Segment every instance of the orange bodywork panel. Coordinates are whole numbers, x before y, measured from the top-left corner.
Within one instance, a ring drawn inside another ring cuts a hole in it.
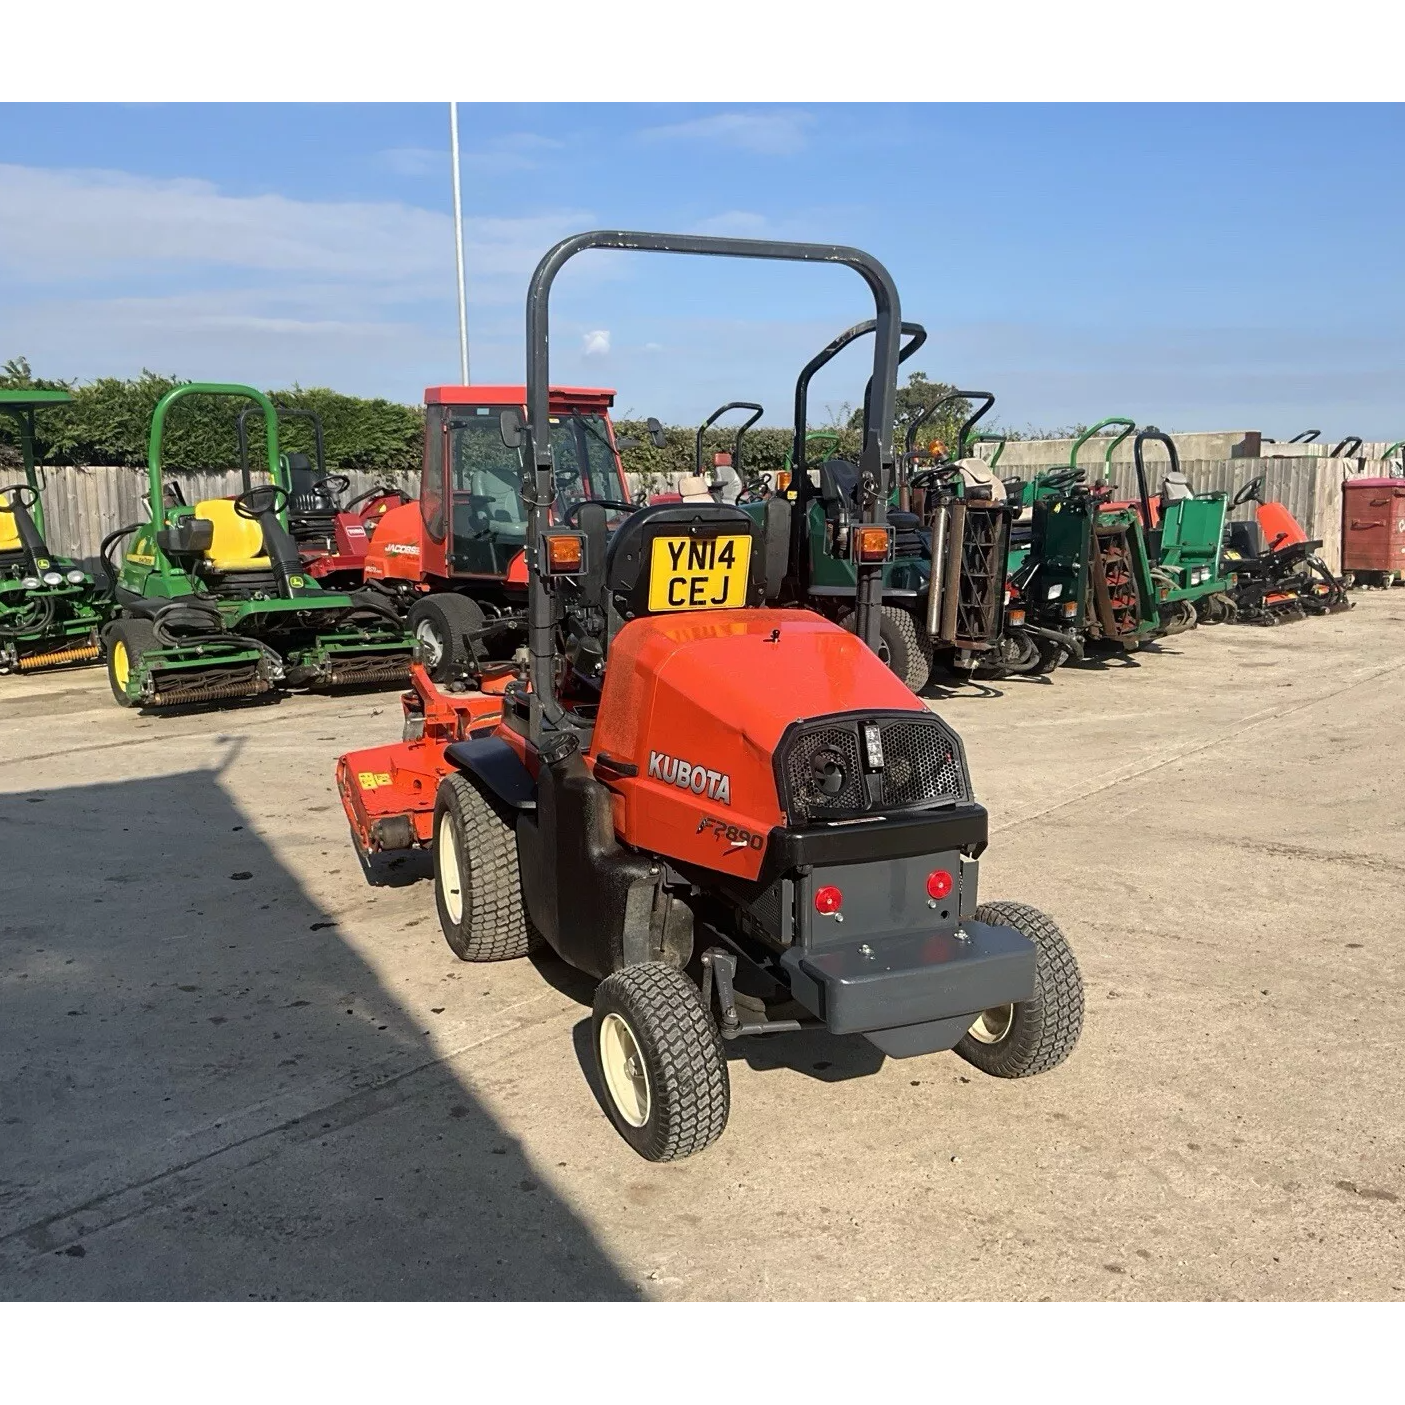
[[[1256,517],[1262,532],[1265,546],[1272,551],[1309,540],[1307,534],[1284,504],[1275,502],[1257,504]]]
[[[745,610],[648,616],[627,623],[613,640],[589,761],[603,756],[638,767],[634,777],[600,774],[615,794],[615,828],[622,841],[661,855],[754,880],[759,873],[770,829],[788,822],[780,807],[772,759],[783,732],[793,721],[852,711],[926,710],[923,703],[852,634],[808,610]]]
[[[398,579],[418,582],[428,569],[424,561],[425,538],[420,504],[416,501],[390,508],[380,519],[374,535],[369,542],[364,562],[364,574],[367,579]],[[438,546],[442,558],[443,545]]]

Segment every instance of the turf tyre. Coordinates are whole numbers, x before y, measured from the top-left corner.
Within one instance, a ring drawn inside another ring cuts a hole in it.
[[[1037,952],[1034,992],[1028,1001],[1014,1003],[1006,1030],[996,1042],[985,1042],[969,1032],[954,1048],[961,1057],[985,1073],[1004,1078],[1029,1077],[1052,1069],[1067,1058],[1078,1041],[1084,1017],[1084,995],[1081,974],[1067,939],[1055,923],[1036,908],[1015,902],[994,902],[978,906],[973,919],[987,924],[1014,928],[1033,942]]]
[[[422,651],[424,665],[434,682],[449,682],[473,664],[474,657],[464,636],[484,627],[485,618],[479,606],[472,599],[450,592],[430,594],[415,602],[408,613],[408,625]]]
[[[879,658],[914,692],[920,692],[931,679],[933,644],[912,612],[901,607],[886,605],[881,607],[879,622],[880,643]],[[848,610],[840,623],[852,633],[857,629],[857,612]]]
[[[596,990],[592,1023],[592,1046],[607,1115],[624,1140],[646,1160],[659,1162],[679,1160],[702,1151],[722,1136],[730,1110],[730,1087],[727,1063],[719,1033],[696,985],[678,969],[659,961],[630,965],[602,980]],[[629,1031],[647,1082],[648,1097],[642,1120],[631,1118],[612,1092],[607,1050],[602,1050],[602,1035],[612,1021],[622,1021]]]
[[[443,778],[438,788],[434,816],[433,872],[436,907],[447,944],[461,960],[473,962],[501,961],[526,956],[537,942],[537,935],[526,910],[522,894],[514,825],[473,785],[460,773]]]
[[[161,648],[150,621],[138,618],[118,618],[106,633],[107,675],[112,695],[119,706],[132,709],[141,705],[141,697],[130,695],[120,680],[123,670],[135,671],[142,654]]]

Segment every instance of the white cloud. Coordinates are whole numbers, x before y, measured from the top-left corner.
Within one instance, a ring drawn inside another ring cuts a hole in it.
[[[448,150],[419,147],[389,148],[379,153],[380,162],[394,174],[407,177],[418,177],[441,173],[448,164]]]
[[[593,330],[585,333],[583,339],[584,356],[603,356],[609,354],[611,341],[611,333],[607,330]]]
[[[453,226],[449,215],[398,201],[302,201],[276,194],[230,196],[206,180],[153,178],[112,171],[58,170],[0,164],[0,269],[33,283],[59,283],[132,274],[142,268],[171,278],[173,265],[219,267],[279,275],[303,275],[323,283],[349,279],[359,288],[392,289],[402,297],[438,296],[452,273]],[[516,298],[539,255],[560,236],[591,223],[587,212],[569,211],[522,218],[465,218],[466,257],[475,296],[491,295],[491,285],[507,279]]]
[[[800,151],[806,144],[806,130],[815,120],[809,113],[794,110],[767,109],[719,113],[678,123],[644,129],[640,134],[641,139],[649,141],[698,141],[718,146],[735,148],[762,155],[788,155]]]

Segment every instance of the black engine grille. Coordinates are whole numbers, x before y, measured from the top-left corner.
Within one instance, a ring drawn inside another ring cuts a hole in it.
[[[782,803],[793,824],[969,800],[970,788],[964,755],[959,738],[939,717],[906,712],[897,714],[861,714],[792,725],[777,748],[776,772]],[[867,723],[879,726],[883,755],[883,767],[869,768],[862,730]]]

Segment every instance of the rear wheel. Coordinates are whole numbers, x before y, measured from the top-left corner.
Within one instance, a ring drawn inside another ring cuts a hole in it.
[[[1012,927],[1034,943],[1037,955],[1034,991],[1029,1000],[983,1011],[954,1050],[969,1063],[993,1076],[1011,1078],[1032,1076],[1057,1066],[1072,1052],[1081,1032],[1084,1010],[1083,984],[1077,962],[1063,933],[1053,921],[1034,907],[1012,902],[996,902],[978,906],[973,919],[986,924]]]
[[[933,650],[915,616],[909,611],[898,606],[884,605],[880,612],[878,657],[914,692],[920,692],[930,679]],[[857,611],[848,611],[840,622],[844,628],[856,633]]]
[[[141,656],[145,653],[160,647],[150,622],[144,619],[120,618],[112,625],[107,637],[107,668],[109,683],[114,698],[120,706],[131,708],[140,705],[140,695],[128,691],[133,677],[138,672]]]
[[[484,616],[478,605],[467,597],[452,593],[437,593],[418,599],[408,612],[409,627],[416,639],[425,668],[435,682],[449,681],[474,663],[474,656],[464,636],[483,628]]]
[[[658,961],[630,965],[601,981],[594,998],[593,1047],[609,1117],[621,1136],[647,1161],[672,1161],[693,1155],[715,1142],[726,1126],[731,1101],[727,1063],[717,1028],[693,982],[678,969]]]
[[[504,960],[527,955],[536,937],[522,897],[514,828],[462,774],[446,776],[438,788],[434,818],[433,864],[436,907],[447,943],[461,960],[477,962]]]

